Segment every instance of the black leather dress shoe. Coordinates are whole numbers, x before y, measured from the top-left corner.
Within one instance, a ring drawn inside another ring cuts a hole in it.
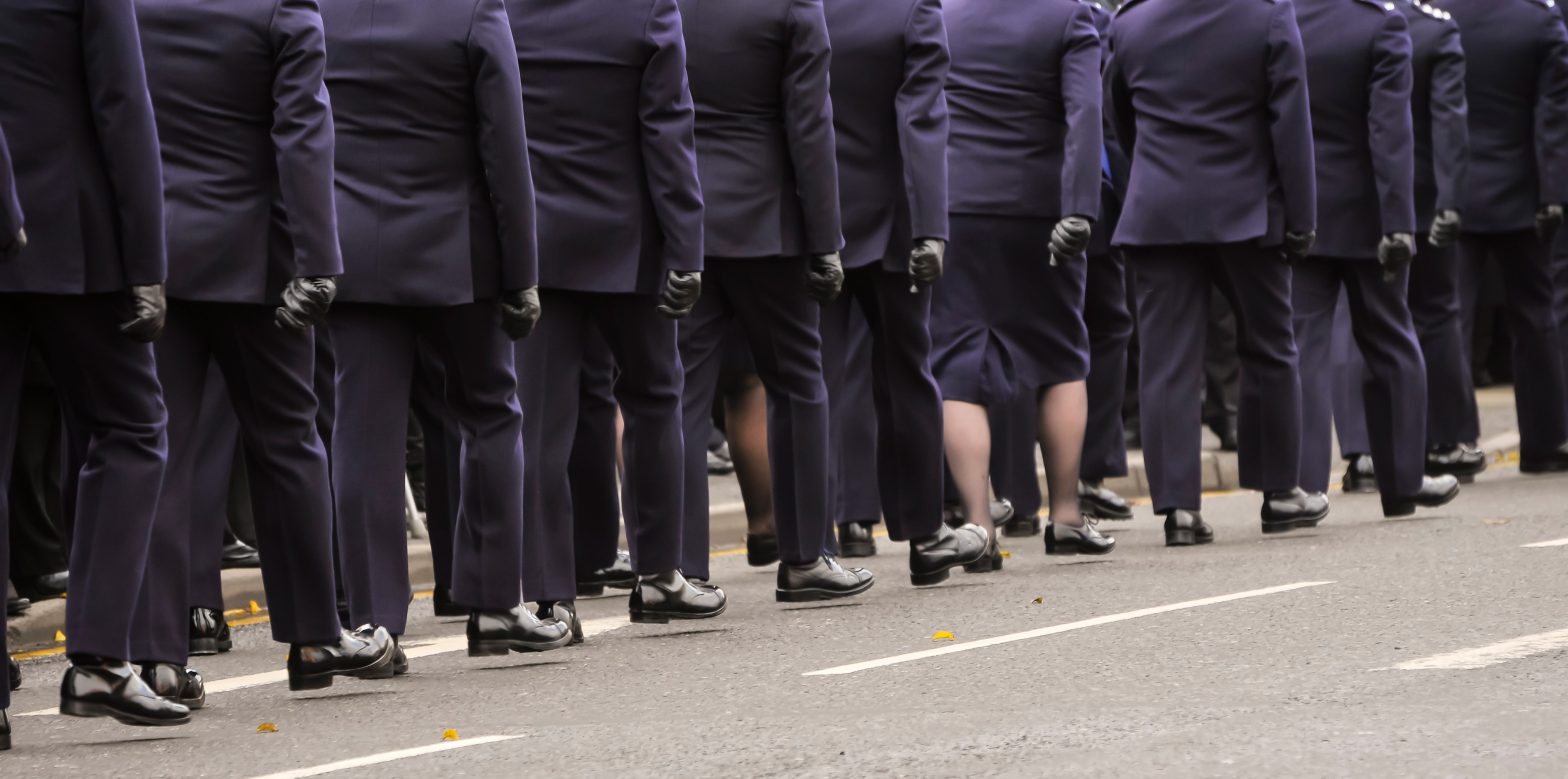
[[[448,617],[467,616],[471,610],[466,607],[453,601],[450,590],[445,588],[438,587],[433,590],[433,610],[436,617]]]
[[[872,534],[872,522],[856,521],[843,524],[838,526],[837,530],[841,557],[850,558],[873,557],[876,553],[876,547],[875,540]]]
[[[1473,481],[1474,476],[1486,470],[1488,463],[1486,454],[1478,448],[1466,445],[1455,445],[1430,449],[1426,456],[1425,473],[1430,476],[1451,475],[1458,477],[1461,482]]]
[[[230,651],[232,647],[232,637],[229,625],[221,612],[209,608],[195,607],[191,609],[191,621],[188,652],[192,656],[208,656]]]
[[[174,664],[145,662],[139,664],[141,680],[157,695],[167,700],[184,705],[192,711],[200,709],[204,706],[206,696],[204,682],[199,672],[193,669]]]
[[[410,669],[409,659],[400,644],[400,636],[392,636],[393,647],[392,658],[392,676],[406,675]]]
[[[1238,451],[1239,445],[1237,430],[1237,423],[1236,418],[1211,419],[1205,423],[1220,440],[1220,450],[1228,452]]]
[[[629,613],[631,622],[659,624],[675,620],[705,619],[720,616],[727,609],[727,597],[721,588],[710,585],[697,585],[690,582],[676,570],[656,575],[642,577],[637,587],[633,589],[629,601]]]
[[[11,730],[5,709],[0,708],[0,751],[9,751],[12,747]]]
[[[1533,474],[1554,473],[1568,471],[1568,442],[1546,456],[1528,457],[1521,457],[1520,466],[1521,473]],[[21,585],[17,584],[20,592]],[[28,592],[22,591],[27,596]]]
[[[1103,482],[1092,482],[1080,480],[1077,488],[1081,514],[1099,519],[1116,520],[1128,520],[1133,518],[1132,508],[1119,494],[1103,486]]]
[[[776,534],[758,534],[748,533],[746,537],[747,564],[752,567],[763,567],[777,563],[779,559],[778,538]]]
[[[1004,566],[1004,558],[1000,546],[1001,528],[999,531],[990,534],[981,556],[974,561],[964,565],[963,570],[967,573],[983,574],[1002,570]]]
[[[396,644],[384,627],[372,627],[367,625],[352,632],[342,629],[336,642],[321,644],[291,644],[287,660],[289,690],[294,691],[321,689],[331,687],[335,675],[367,679],[385,679],[394,676],[393,662]]]
[[[131,665],[123,661],[98,658],[73,658],[73,664],[67,670],[61,685],[60,714],[81,717],[111,717],[124,724],[150,726],[184,725],[190,721],[190,710],[187,706],[164,699],[154,692],[136,673]]]
[[[259,568],[261,564],[258,550],[239,540],[235,540],[223,547],[221,566],[223,570],[234,569]]]
[[[26,612],[31,607],[31,600],[22,597],[10,598],[8,597],[6,603],[6,616],[11,617],[18,616]]]
[[[954,530],[944,525],[939,526],[938,532],[927,538],[911,540],[909,552],[911,581],[914,586],[925,586],[937,584],[949,578],[951,568],[973,564],[982,559],[990,548],[991,540],[986,530],[971,523]]]
[[[69,578],[68,571],[60,571],[42,576],[13,579],[18,595],[34,602],[38,602],[63,597],[66,593]]]
[[[1383,506],[1385,517],[1397,517],[1408,516],[1415,513],[1417,507],[1435,508],[1449,503],[1459,495],[1461,487],[1457,477],[1452,475],[1434,476],[1423,476],[1422,488],[1414,495],[1396,499],[1384,499]]]
[[[584,639],[583,628],[573,601],[558,601],[551,603],[540,603],[536,612],[536,617],[542,622],[547,624],[553,621],[557,621],[567,625],[571,633],[571,644],[581,644]]]
[[[618,551],[615,560],[607,567],[579,574],[577,586],[578,595],[584,597],[602,595],[605,588],[622,589],[630,589],[636,585],[637,577],[631,566],[629,553],[625,551]]]
[[[1179,509],[1167,512],[1164,528],[1167,547],[1188,546],[1212,543],[1214,537],[1212,527],[1206,524],[1199,512]]]
[[[1095,527],[1095,521],[1086,517],[1081,526],[1075,526],[1056,523],[1047,523],[1044,532],[1045,550],[1047,555],[1066,556],[1082,554],[1087,555],[1107,555],[1115,548],[1115,539],[1101,535]]]
[[[810,563],[800,564],[782,563],[778,569],[776,585],[776,600],[780,602],[804,602],[842,598],[860,594],[870,589],[874,583],[874,574],[863,568],[843,568],[833,556],[823,556]]]
[[[1346,469],[1342,481],[1342,491],[1348,494],[1373,494],[1378,492],[1378,485],[1372,457],[1367,454],[1356,454],[1346,458]]]
[[[471,613],[467,627],[468,655],[472,657],[505,655],[511,652],[539,652],[562,648],[570,644],[573,637],[570,626],[558,620],[543,622],[520,604],[507,611],[475,611]]]
[[[9,690],[14,691],[20,689],[22,681],[21,667],[15,659],[7,658],[9,682]]]
[[[1314,527],[1329,514],[1329,503],[1326,495],[1319,493],[1309,493],[1298,487],[1293,489],[1266,493],[1261,513],[1262,521],[1262,532],[1269,534],[1286,532],[1295,529]]]

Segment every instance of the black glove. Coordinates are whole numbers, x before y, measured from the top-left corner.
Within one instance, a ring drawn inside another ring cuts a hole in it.
[[[671,271],[667,275],[665,286],[660,296],[660,303],[657,308],[660,313],[672,319],[682,319],[689,315],[700,298],[702,290],[702,278],[700,272]]]
[[[914,289],[931,286],[940,279],[943,273],[943,264],[945,253],[945,242],[940,239],[925,238],[916,240],[910,256],[908,272]]]
[[[282,292],[282,305],[275,310],[275,322],[280,327],[300,331],[324,324],[326,316],[335,297],[336,285],[334,277],[305,277],[292,279]]]
[[[1316,236],[1315,231],[1310,231],[1303,232],[1287,231],[1284,236],[1282,251],[1284,258],[1288,263],[1293,264],[1306,258],[1315,242]]]
[[[1562,204],[1543,205],[1537,212],[1535,218],[1537,235],[1544,244],[1551,245],[1557,232],[1564,220],[1564,212]]]
[[[807,272],[807,289],[812,298],[824,304],[834,301],[840,293],[845,279],[845,275],[839,253],[833,253],[813,255],[809,261]]]
[[[1087,219],[1077,216],[1069,216],[1060,220],[1052,231],[1049,248],[1052,257],[1051,264],[1056,265],[1060,261],[1070,260],[1082,254],[1088,247],[1092,233],[1092,227]]]
[[[167,308],[164,284],[132,286],[128,290],[134,317],[118,326],[121,331],[141,343],[150,343],[160,335],[165,323]]]
[[[16,235],[8,242],[0,246],[0,261],[6,261],[16,258],[27,245],[27,241],[25,229],[19,229]]]
[[[1408,233],[1393,233],[1386,236],[1380,241],[1377,252],[1377,258],[1384,271],[1384,282],[1393,282],[1397,277],[1398,273],[1410,264],[1414,255],[1414,237]]]
[[[1437,213],[1434,218],[1429,233],[1429,242],[1433,248],[1445,248],[1453,244],[1457,238],[1461,228],[1461,217],[1459,212],[1449,209],[1445,209]]]
[[[525,289],[506,292],[501,296],[501,327],[512,340],[518,340],[529,336],[539,321],[542,311],[537,286]]]

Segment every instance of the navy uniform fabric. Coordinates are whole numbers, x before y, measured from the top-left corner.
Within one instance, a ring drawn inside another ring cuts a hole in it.
[[[863,313],[855,306],[834,306],[824,310],[821,324],[825,350],[825,373],[829,388],[831,424],[834,441],[831,452],[834,464],[834,524],[841,525],[852,522],[878,522],[882,516],[877,451],[879,425],[876,412],[873,370],[873,336]],[[844,374],[841,381],[836,384],[832,369],[837,362],[826,362],[826,348],[836,338],[848,339],[843,362]],[[835,314],[848,312],[850,318],[846,326],[838,324]]]
[[[117,329],[130,314],[124,291],[127,286],[162,283],[166,269],[161,174],[155,128],[131,0],[26,0],[0,5],[0,120],[14,164],[16,194],[27,218],[28,248],[20,257],[0,263],[0,453],[0,480],[9,481],[19,390],[29,343],[36,343],[59,390],[72,438],[86,442],[73,507],[72,582],[65,629],[68,653],[129,659],[131,624],[166,463],[166,416],[150,346],[133,342]]]
[[[614,394],[615,366],[613,355],[603,337],[595,330],[585,348],[578,405],[578,418],[568,468],[574,522],[576,565],[579,571],[587,572],[612,566],[619,550],[621,515],[617,445],[619,438],[617,427],[618,410]]]
[[[1237,311],[1243,375],[1238,424],[1242,484],[1250,489],[1284,490],[1297,485],[1301,439],[1299,362],[1290,321],[1290,271],[1277,250],[1286,231],[1311,231],[1316,225],[1316,195],[1305,61],[1291,4],[1253,0],[1135,0],[1119,10],[1111,25],[1111,57],[1106,67],[1107,102],[1119,144],[1132,160],[1127,192],[1113,242],[1126,250],[1136,281],[1140,334],[1140,401],[1142,436],[1155,510],[1200,508],[1201,371],[1210,287],[1217,284]]]
[[[445,373],[444,402],[462,438],[461,495],[453,532],[453,599],[480,610],[507,610],[520,602],[523,552],[522,427],[511,343],[501,329],[500,293],[535,286],[538,278],[532,183],[528,165],[516,49],[502,0],[328,0],[321,5],[327,40],[327,80],[336,131],[336,198],[345,271],[329,328],[336,359],[336,415],[331,451],[342,574],[352,622],[383,625],[396,635],[405,629],[409,588],[402,504],[407,416],[420,347],[427,348]]]
[[[861,490],[875,483],[893,540],[929,537],[941,523],[942,436],[940,394],[931,370],[930,290],[911,291],[907,262],[916,238],[948,239],[946,154],[948,113],[944,92],[949,63],[942,5],[936,0],[825,0],[827,27],[833,46],[831,88],[845,243],[846,290],[822,315],[823,360],[831,408],[849,407],[848,374],[856,323],[848,309],[858,306],[871,337],[869,368],[876,423],[875,476],[847,473],[839,480],[840,490]],[[836,459],[845,456],[849,421],[836,409],[830,450]],[[868,501],[861,499],[852,520],[867,520]]]
[[[240,433],[239,425],[221,369],[209,363],[197,418],[195,435],[192,445],[196,452],[194,474],[190,477],[189,509],[191,514],[188,562],[190,574],[189,579],[188,606],[223,611],[225,604],[221,579],[223,546]],[[165,496],[169,495],[169,482],[166,478]],[[166,510],[160,501],[160,515]]]
[[[10,152],[2,129],[0,129],[0,240],[8,242],[13,239],[24,226],[24,216],[17,194]]]
[[[163,158],[166,210],[169,223],[170,308],[166,329],[155,350],[169,415],[169,466],[149,558],[151,570],[171,573],[147,577],[138,606],[134,659],[184,665],[188,645],[189,573],[194,525],[220,523],[224,513],[196,515],[193,499],[204,453],[196,443],[209,365],[215,358],[230,391],[247,455],[273,636],[283,643],[330,642],[338,633],[333,581],[331,496],[326,453],[315,426],[314,338],[275,326],[273,305],[290,279],[341,274],[332,186],[333,130],[323,76],[327,53],[315,0],[253,0],[216,6],[196,0],[135,0]]]
[[[1365,386],[1367,382],[1366,365],[1353,334],[1350,304],[1347,292],[1341,288],[1334,310],[1329,358],[1332,374],[1332,418],[1340,453],[1345,457],[1372,454],[1367,419]],[[1304,378],[1304,388],[1311,382]]]
[[[531,528],[524,588],[530,600],[574,600],[576,581],[570,462],[577,429],[584,355],[591,340],[601,335],[619,371],[613,390],[625,419],[626,476],[622,510],[637,553],[634,563],[639,573],[652,574],[678,569],[683,516],[682,372],[675,323],[657,312],[658,294],[669,271],[700,272],[703,268],[703,203],[694,148],[694,112],[687,82],[681,12],[674,0],[622,0],[618,6],[563,0],[509,0],[508,5],[517,40],[524,99],[537,116],[530,130],[530,157],[539,197],[542,303],[549,313],[531,338],[517,345],[528,450],[524,483]]]
[[[820,306],[805,293],[806,256],[838,252],[843,246],[829,73],[831,53],[821,0],[681,0],[691,91],[695,105],[698,172],[706,202],[704,294],[691,315],[680,323],[680,352],[686,373],[683,409],[686,442],[705,441],[726,337],[737,324],[752,352],[769,398],[769,447],[781,560],[792,564],[818,560],[829,541],[832,513],[829,479],[829,418],[819,331]],[[686,448],[682,570],[692,578],[708,578],[708,490],[704,449],[696,444]]]
[[[1548,456],[1568,439],[1568,385],[1562,358],[1563,341],[1555,320],[1551,252],[1534,233],[1534,215],[1541,205],[1568,202],[1568,33],[1554,5],[1540,0],[1444,0],[1433,5],[1451,14],[1459,25],[1466,58],[1465,82],[1469,113],[1470,160],[1467,191],[1462,194],[1463,232],[1460,241],[1460,287],[1466,340],[1472,333],[1480,267],[1491,259],[1501,266],[1514,345],[1514,365],[1530,367],[1517,376],[1515,397],[1521,433],[1521,456],[1526,460]]]
[[[9,241],[23,226],[24,217],[16,191],[9,149],[0,126],[0,236],[0,240]],[[22,388],[20,378],[24,370],[27,357],[24,353],[19,361],[13,359],[7,363],[0,363],[1,367],[17,376],[14,388],[0,381],[0,412],[10,416],[19,415],[22,402]],[[0,506],[0,582],[9,581],[10,569],[10,536],[8,507]],[[3,467],[8,488],[11,480],[11,459],[15,454],[16,428],[10,428],[6,451],[0,453],[0,467]],[[0,674],[0,709],[8,708],[11,687],[9,681],[9,663]],[[5,615],[0,613],[0,655],[7,655]]]
[[[1382,235],[1416,232],[1414,197],[1414,136],[1411,121],[1411,45],[1406,18],[1392,6],[1365,0],[1296,0],[1295,9],[1306,54],[1313,133],[1317,167],[1318,239],[1310,257],[1296,267],[1293,282],[1296,339],[1303,364],[1332,366],[1335,312],[1341,287],[1346,291],[1352,334],[1365,361],[1365,400],[1370,451],[1385,497],[1413,496],[1421,487],[1425,459],[1426,405],[1426,370],[1407,305],[1407,268],[1392,282],[1386,282],[1375,257]],[[1304,371],[1301,486],[1311,492],[1326,492],[1331,470],[1335,370]]]

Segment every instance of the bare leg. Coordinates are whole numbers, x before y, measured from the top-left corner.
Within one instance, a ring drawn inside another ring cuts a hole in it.
[[[968,520],[986,529],[989,535],[995,529],[990,516],[990,474],[991,436],[987,409],[983,406],[967,402],[947,400],[943,402],[944,416],[944,445],[948,466],[959,492]]]
[[[748,532],[755,535],[773,535],[775,531],[772,488],[768,448],[768,418],[766,394],[759,377],[754,374],[742,381],[743,386],[723,398],[728,442],[747,515]]]
[[[1077,489],[1088,411],[1086,381],[1076,381],[1049,386],[1041,392],[1039,404],[1039,439],[1044,456],[1049,495],[1049,518],[1051,522],[1069,526],[1082,526],[1083,520],[1079,508]]]

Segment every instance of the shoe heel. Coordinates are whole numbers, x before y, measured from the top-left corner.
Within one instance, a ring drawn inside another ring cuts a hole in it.
[[[59,707],[60,714],[66,716],[93,718],[109,716],[109,710],[101,704],[89,703],[76,700],[62,700]]]
[[[219,654],[218,640],[211,638],[190,639],[188,654],[192,656],[209,656]]]
[[[999,571],[1003,569],[1003,562],[1005,558],[999,553],[998,553],[992,557],[991,571]]]
[[[911,581],[912,585],[918,587],[935,585],[945,581],[950,578],[950,571],[946,569],[934,573],[922,574],[911,574]],[[966,570],[969,566],[965,566]]]
[[[630,622],[638,624],[667,624],[671,620],[666,616],[639,611],[633,611],[629,613]]]
[[[8,751],[12,749],[12,738],[10,733],[0,734],[0,751]]]
[[[1166,546],[1184,546],[1195,545],[1196,541],[1196,535],[1195,531],[1188,529],[1166,531]]]
[[[602,596],[605,591],[604,585],[590,584],[579,584],[576,589],[578,597],[593,597]]]
[[[314,676],[296,676],[290,673],[288,681],[289,691],[294,692],[316,690],[330,688],[334,682],[330,675]]]
[[[469,640],[467,652],[469,657],[503,656],[510,653],[510,643],[505,640]]]

